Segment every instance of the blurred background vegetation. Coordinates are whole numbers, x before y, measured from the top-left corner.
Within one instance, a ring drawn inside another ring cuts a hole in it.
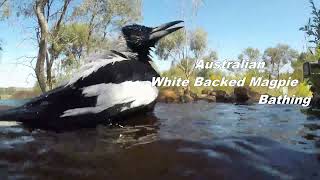
[[[85,56],[103,49],[111,49],[119,40],[119,28],[127,24],[136,23],[142,21],[142,0],[17,0],[0,0],[0,21],[10,21],[14,18],[24,21],[33,20],[37,22],[34,28],[34,36],[30,37],[38,44],[38,56],[25,58],[23,63],[33,68],[37,81],[31,94],[21,95],[21,89],[0,89],[0,98],[20,98],[38,94],[52,89],[68,78],[83,62]],[[316,61],[320,59],[320,12],[312,0],[310,0],[311,12],[309,21],[300,30],[305,32],[309,40],[309,47],[307,52],[299,52],[291,48],[290,45],[280,44],[274,47],[270,47],[261,52],[255,47],[245,48],[242,53],[238,55],[238,61],[266,61],[266,68],[262,70],[248,70],[236,71],[232,69],[225,70],[211,69],[196,70],[194,66],[197,60],[202,59],[206,61],[220,61],[218,52],[208,47],[208,35],[205,29],[198,26],[194,28],[188,27],[164,38],[155,49],[154,54],[158,59],[171,61],[171,68],[165,72],[161,72],[162,76],[179,77],[193,81],[198,75],[210,79],[221,79],[224,75],[228,79],[239,79],[246,76],[248,83],[253,76],[269,79],[297,79],[301,82],[299,86],[289,89],[289,95],[304,96],[311,96],[308,85],[303,81],[302,64],[308,61]],[[206,4],[201,0],[193,0],[189,1],[181,1],[182,5],[187,2],[192,4],[192,10],[188,14],[186,9],[181,8],[181,19],[191,21],[196,16],[200,6]],[[250,87],[253,91],[275,95],[283,94],[281,90],[272,90],[262,87]],[[190,86],[182,91],[199,93],[206,88]],[[217,87],[216,90],[223,90],[229,93],[233,91],[233,87]],[[5,45],[0,41],[0,54]]]

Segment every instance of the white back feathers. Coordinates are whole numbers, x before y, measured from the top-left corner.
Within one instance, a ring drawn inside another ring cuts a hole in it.
[[[89,86],[84,88],[82,92],[85,97],[93,97],[97,96],[97,102],[95,107],[87,107],[72,109],[65,111],[61,117],[81,115],[91,113],[99,113],[109,108],[119,104],[131,103],[129,107],[124,106],[120,111],[122,111],[133,108],[141,106],[150,104],[157,98],[158,94],[158,89],[152,85],[150,81],[126,81],[119,84],[110,83],[106,84],[100,84]]]

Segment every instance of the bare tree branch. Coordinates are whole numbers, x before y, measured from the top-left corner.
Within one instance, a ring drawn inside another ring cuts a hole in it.
[[[57,22],[55,26],[56,27],[56,31],[60,31],[59,30],[61,26],[61,23],[66,13],[68,7],[71,1],[72,0],[65,0],[64,3],[61,14],[58,21]]]
[[[8,1],[6,0],[2,0],[2,2],[0,2],[0,8],[2,8],[2,6]]]

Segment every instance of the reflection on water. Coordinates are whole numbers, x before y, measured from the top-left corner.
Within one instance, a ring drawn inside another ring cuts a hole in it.
[[[315,151],[314,141],[320,141],[320,118],[306,115],[300,112],[300,106],[258,105],[247,106],[243,105],[221,104],[195,103],[193,104],[183,104],[179,105],[171,104],[158,106],[155,112],[156,116],[161,119],[161,127],[159,133],[163,138],[176,138],[196,141],[201,140],[209,140],[233,136],[235,137],[252,135],[266,137],[288,145],[297,150],[311,151]],[[313,136],[314,140],[306,139],[308,134]]]
[[[146,116],[135,117],[124,123],[110,127],[100,126],[95,129],[87,129],[57,134],[52,132],[38,131],[30,132],[18,125],[0,127],[0,176],[12,179],[152,179],[320,179],[320,123],[319,118],[302,114],[298,106],[267,106],[262,105],[240,106],[229,104],[210,104],[203,102],[189,104],[157,104],[154,113]]]

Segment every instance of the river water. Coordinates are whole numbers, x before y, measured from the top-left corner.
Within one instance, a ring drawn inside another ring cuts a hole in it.
[[[30,132],[19,125],[4,123],[0,126],[0,179],[50,179],[54,180],[85,179],[192,179],[309,179],[320,179],[320,118],[303,114],[300,106],[286,105],[240,105],[198,102],[186,104],[169,104],[157,103],[154,112],[144,116],[134,117],[124,124],[114,127],[99,126],[95,129],[86,129],[70,132],[60,133],[48,132],[39,130]]]
[[[28,99],[20,100],[8,99],[4,99],[6,100],[0,100],[0,106],[10,106],[15,107],[13,106],[18,106],[22,105],[28,101]]]

